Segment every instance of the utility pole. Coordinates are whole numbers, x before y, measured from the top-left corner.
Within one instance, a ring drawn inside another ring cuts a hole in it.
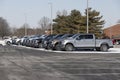
[[[88,0],[87,1],[87,33],[89,33],[89,17],[88,6]]]
[[[25,26],[24,24],[25,28],[25,37],[27,34],[27,15],[25,13],[24,17],[25,15]]]
[[[51,34],[53,34],[53,27],[52,24],[53,26],[52,22],[53,24],[52,19],[52,3],[47,3],[50,5],[51,13]]]

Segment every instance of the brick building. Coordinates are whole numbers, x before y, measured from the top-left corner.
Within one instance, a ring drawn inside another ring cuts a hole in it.
[[[108,37],[114,39],[120,39],[120,24],[115,24],[117,25],[114,25],[108,28],[104,29],[104,34]]]

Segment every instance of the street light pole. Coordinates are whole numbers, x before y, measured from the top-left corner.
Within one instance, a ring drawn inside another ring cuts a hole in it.
[[[89,33],[89,18],[88,7],[88,0],[87,1],[87,33]]]
[[[27,34],[27,24],[26,26],[27,22],[27,15],[25,13],[25,26],[24,24],[25,28],[25,37]]]
[[[51,34],[53,34],[53,30],[52,21],[52,3],[48,3],[50,4],[51,14]]]

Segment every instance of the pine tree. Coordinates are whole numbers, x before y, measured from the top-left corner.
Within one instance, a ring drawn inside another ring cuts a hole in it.
[[[81,30],[79,30],[81,25],[80,23],[81,21],[81,17],[82,17],[80,12],[76,10],[72,10],[70,15],[64,16],[66,15],[57,15],[57,18],[52,21],[56,22],[53,24],[55,34],[56,33],[77,33]]]
[[[104,20],[101,20],[103,16],[100,16],[100,12],[97,12],[96,10],[92,10],[92,8],[90,8],[88,9],[88,15],[89,15],[89,33],[93,33],[98,37],[102,36],[102,28],[103,28]],[[85,16],[87,18],[87,9],[85,10]],[[86,23],[85,25],[87,25]],[[87,19],[86,19],[87,20]],[[86,22],[87,22],[87,21]]]
[[[67,33],[66,30],[67,32],[66,27],[67,29],[66,25],[67,27],[67,19],[66,21],[67,17],[68,16],[60,15],[62,16],[58,15],[57,14],[57,18],[52,21],[56,22],[53,24],[53,28],[54,32],[53,30],[54,34],[58,34],[59,32],[59,34],[63,33]]]
[[[71,34],[78,33],[86,33],[86,30],[87,26],[86,28],[87,22],[87,10],[85,10],[85,14],[84,16],[79,12],[81,11],[76,10],[72,10],[70,14],[68,15],[57,15],[57,19],[56,17],[53,21],[54,21],[53,27],[54,31],[53,32],[57,34],[60,33],[73,33]],[[100,37],[103,35],[101,34],[104,22],[104,20],[102,20],[102,17],[104,16],[100,16],[100,12],[95,11],[97,10],[93,10],[90,8],[88,9],[89,15],[89,33],[93,33],[94,34],[98,37]]]

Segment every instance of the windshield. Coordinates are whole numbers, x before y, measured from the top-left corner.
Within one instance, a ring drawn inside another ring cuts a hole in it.
[[[79,34],[75,34],[70,38],[74,38],[73,39],[77,37]]]

